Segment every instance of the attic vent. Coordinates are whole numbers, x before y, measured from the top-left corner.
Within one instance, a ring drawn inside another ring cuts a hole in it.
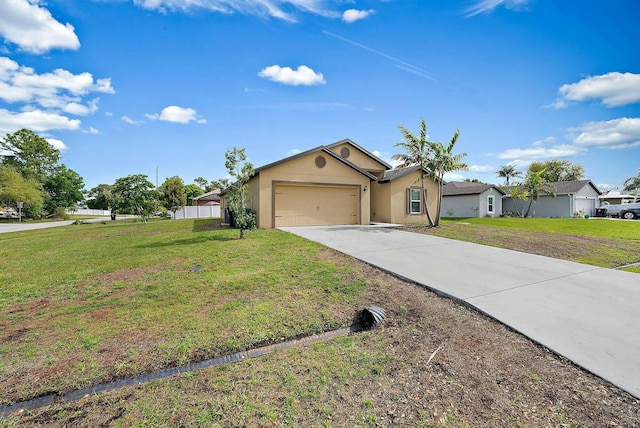
[[[323,168],[326,164],[326,160],[324,156],[320,155],[318,155],[315,159],[315,165],[319,168]]]
[[[345,147],[343,147],[342,149],[341,147],[340,154],[341,156],[346,159],[347,158],[350,156],[350,152],[349,148]]]

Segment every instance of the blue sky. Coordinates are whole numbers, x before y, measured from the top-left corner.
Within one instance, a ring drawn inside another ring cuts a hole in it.
[[[388,161],[402,138],[397,125],[402,125],[417,133],[421,118],[426,119],[430,139],[446,142],[460,129],[457,152],[465,152],[470,171],[453,173],[448,179],[469,178],[499,184],[496,169],[511,162],[524,171],[531,162],[558,158],[583,164],[588,179],[601,186],[619,186],[640,169],[640,34],[637,30],[640,2],[633,0],[438,0],[0,0],[0,136],[26,127],[39,133],[62,151],[62,162],[82,175],[88,188],[131,174],[145,173],[153,183],[178,174],[187,184],[200,175],[210,180],[225,177],[224,152],[234,146],[243,147],[256,167],[317,146],[349,138]]]

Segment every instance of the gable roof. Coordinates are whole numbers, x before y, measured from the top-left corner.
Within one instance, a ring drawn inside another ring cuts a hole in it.
[[[385,171],[384,176],[378,181],[381,183],[391,182],[392,181],[405,176],[416,171],[420,170],[420,165],[413,165],[408,167],[400,167],[393,169]],[[430,173],[427,169],[422,169],[426,176]]]
[[[331,149],[337,146],[345,143],[350,145],[376,162],[383,166],[385,170],[391,169],[392,166],[375,155],[357,144],[352,140],[347,138],[325,146],[329,149]]]
[[[501,195],[506,195],[505,191],[496,185],[490,184],[471,182],[447,182],[443,187],[443,196],[453,196],[466,195],[481,194],[488,190],[493,189],[497,190]]]
[[[596,191],[598,195],[601,195],[602,193],[594,183],[590,180],[575,180],[571,181],[548,182],[551,186],[555,187],[554,194],[558,195],[575,193],[581,190],[588,185],[592,187]],[[502,189],[508,193],[515,185],[511,186],[503,186]]]
[[[213,190],[205,193],[195,197],[191,200],[198,201],[196,200],[215,201],[219,201],[220,199],[220,193],[221,193],[220,189],[215,189]]]
[[[573,181],[555,182],[549,183],[558,189],[553,193],[560,194],[565,194],[578,192],[586,186],[589,185],[596,191],[598,195],[603,194],[591,180],[575,180]]]
[[[318,146],[318,147],[299,153],[277,161],[260,167],[255,169],[254,176],[258,175],[261,172],[285,163],[317,152],[321,152],[335,159],[349,167],[368,177],[371,181],[378,179],[373,175],[349,161],[343,158],[325,146]]]

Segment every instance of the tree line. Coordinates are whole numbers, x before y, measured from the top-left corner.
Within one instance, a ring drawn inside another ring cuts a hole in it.
[[[65,218],[67,211],[76,209],[78,205],[86,203],[88,208],[110,210],[116,213],[138,215],[144,218],[156,211],[175,210],[187,204],[192,198],[212,189],[213,182],[208,182],[201,177],[195,179],[196,184],[185,184],[180,177],[169,177],[157,190],[145,174],[136,174],[119,178],[112,184],[100,184],[86,192],[83,177],[59,161],[62,154],[45,139],[29,129],[21,129],[0,139],[0,207],[18,211],[18,204],[22,202],[22,213],[25,218]]]

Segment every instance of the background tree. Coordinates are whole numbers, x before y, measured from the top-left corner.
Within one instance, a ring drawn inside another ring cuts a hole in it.
[[[425,120],[421,119],[420,135],[417,137],[402,125],[398,125],[405,141],[397,143],[394,147],[399,147],[404,149],[405,153],[393,154],[391,159],[401,161],[399,168],[404,168],[415,165],[419,166],[420,170],[420,181],[423,212],[427,214],[428,221],[430,226],[434,226],[435,224],[428,207],[427,202],[427,193],[424,184],[424,178],[429,177],[425,172],[430,159],[430,142],[427,141],[427,128]]]
[[[5,138],[0,141],[0,149],[8,154],[3,155],[2,165],[11,166],[25,177],[34,177],[42,183],[45,177],[51,173],[60,158],[60,152],[44,139],[28,129],[22,129],[12,134],[7,134]]]
[[[624,185],[625,186],[623,190],[626,192],[635,192],[636,195],[640,194],[640,169],[638,169],[638,174],[634,177],[630,177],[625,180]]]
[[[169,210],[175,213],[175,212],[186,204],[186,196],[184,182],[179,176],[172,176],[174,177],[167,178],[160,187],[159,192],[159,198],[162,205]]]
[[[75,209],[77,203],[84,200],[83,189],[84,191],[84,182],[82,178],[78,173],[62,164],[53,168],[51,174],[44,179],[43,187],[45,192],[44,205],[44,209],[49,215],[54,214],[58,217],[66,217],[66,211],[70,209]]]
[[[17,202],[24,202],[23,213],[25,217],[34,218],[38,216],[42,210],[43,200],[43,193],[41,185],[35,178],[25,178],[17,171],[12,167],[0,165],[0,206],[10,207],[18,211]]]
[[[578,163],[573,163],[567,160],[561,160],[556,159],[542,162],[533,162],[528,169],[527,174],[537,173],[538,172],[543,171],[543,178],[549,182],[570,181],[583,179],[585,174],[584,167]]]
[[[513,178],[522,178],[522,172],[517,170],[515,165],[511,164],[507,164],[500,167],[497,172],[497,176],[505,179],[504,185],[510,186],[510,180]]]
[[[523,183],[524,190],[528,193],[529,203],[526,211],[523,217],[528,217],[530,213],[533,203],[537,201],[542,194],[548,194],[555,198],[555,188],[546,178],[545,169],[531,173],[528,173]]]
[[[206,192],[199,186],[195,184],[191,183],[190,184],[186,184],[184,187],[186,198],[187,203],[189,206],[192,202],[192,199]]]
[[[197,185],[201,187],[204,191],[199,194],[209,192],[217,188],[218,188],[218,184],[219,182],[214,180],[210,182],[202,177],[197,177],[194,181]]]
[[[111,208],[112,196],[112,190],[113,186],[108,184],[99,184],[99,185],[89,190],[86,195],[87,199],[86,203],[87,203],[88,208],[92,209],[101,210],[108,210]]]
[[[158,193],[155,189],[154,184],[149,181],[147,175],[139,174],[116,179],[112,189],[112,213],[137,214],[143,222],[146,222],[146,217],[152,213],[158,204]]]
[[[212,183],[214,188],[226,189],[225,204],[232,214],[235,227],[240,230],[240,240],[244,237],[246,230],[250,230],[256,227],[256,223],[255,214],[248,212],[247,206],[249,201],[247,187],[247,183],[254,173],[253,165],[247,159],[244,148],[240,149],[235,147],[225,152],[225,165],[231,179],[223,179]]]

